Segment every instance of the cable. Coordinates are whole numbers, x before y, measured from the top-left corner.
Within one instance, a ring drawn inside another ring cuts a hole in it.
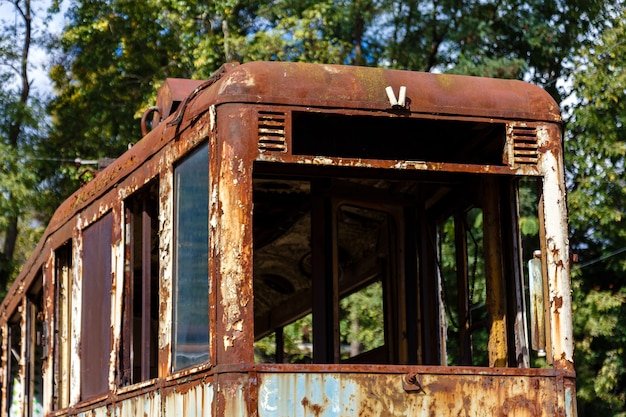
[[[572,269],[573,271],[581,269],[591,265],[605,260],[609,258],[617,255],[621,253],[626,252],[626,247],[622,247],[622,248],[616,250],[595,259],[593,259],[582,264],[573,266]]]

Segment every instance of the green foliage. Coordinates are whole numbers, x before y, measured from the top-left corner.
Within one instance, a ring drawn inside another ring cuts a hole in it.
[[[312,363],[312,314],[309,314],[283,327],[283,363]],[[275,361],[276,349],[276,333],[272,333],[254,343],[254,353],[256,362],[267,362],[271,363]]]
[[[60,51],[50,73],[57,95],[50,104],[49,108],[54,128],[41,151],[47,154],[55,154],[59,159],[72,160],[76,158],[95,159],[103,157],[116,157],[141,138],[140,119],[144,109],[148,107],[161,80],[170,76],[190,76],[190,71],[184,69],[184,62],[173,61],[179,49],[177,34],[171,30],[167,15],[161,12],[158,2],[152,1],[140,2],[95,0],[74,2],[67,11],[70,21],[61,37],[54,46]],[[58,170],[59,163],[42,164],[41,169],[58,200],[66,197],[79,186],[76,170]],[[51,214],[55,204],[51,202],[47,212]]]
[[[626,75],[623,70],[626,63],[626,12],[618,7],[606,30],[599,32],[596,41],[581,50],[574,76],[574,93],[581,101],[573,110],[565,143],[567,162],[570,172],[569,208],[573,250],[579,254],[580,267],[575,265],[573,270],[574,290],[575,335],[577,351],[578,394],[580,415],[626,415],[626,353],[624,349],[626,342],[626,289],[622,279],[626,268],[626,260],[619,249],[626,247],[626,230],[624,226],[626,201],[625,165],[626,147],[626,132],[623,125],[626,115]]]
[[[347,348],[342,350],[342,360],[359,354],[370,351],[385,344],[382,281],[377,281],[364,288],[349,295],[340,300],[340,343]]]
[[[11,8],[5,4],[5,9],[14,12],[10,19],[9,15],[0,20],[0,81],[3,87],[0,91],[0,164],[0,297],[4,296],[7,284],[11,282],[41,233],[38,220],[37,204],[40,200],[39,187],[41,182],[35,170],[33,156],[37,154],[41,143],[42,134],[47,129],[42,104],[37,94],[32,89],[29,77],[31,64],[29,50],[35,42],[32,22],[33,14],[29,0],[12,2]]]

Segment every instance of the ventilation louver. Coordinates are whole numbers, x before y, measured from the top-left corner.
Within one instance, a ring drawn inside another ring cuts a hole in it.
[[[286,114],[283,112],[259,112],[258,121],[258,136],[259,138],[258,147],[260,151],[280,152],[284,152],[287,150],[285,128]]]
[[[538,162],[538,156],[539,156],[536,130],[536,126],[512,126],[513,152],[513,158],[512,162],[514,166],[527,165],[536,165]]]

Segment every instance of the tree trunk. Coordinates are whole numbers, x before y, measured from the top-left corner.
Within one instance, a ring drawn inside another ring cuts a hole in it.
[[[17,148],[19,144],[19,137],[21,133],[25,108],[30,94],[30,85],[28,77],[28,58],[31,39],[31,7],[30,0],[25,0],[22,6],[18,0],[13,3],[17,11],[23,20],[24,26],[24,38],[21,57],[20,68],[21,87],[19,103],[19,108],[13,121],[9,129],[9,145],[14,148]],[[13,271],[13,260],[19,231],[18,227],[19,215],[18,204],[10,204],[14,208],[7,219],[7,226],[2,253],[0,257],[0,290],[6,289]],[[9,202],[14,197],[9,194]],[[14,165],[12,169],[18,169]]]

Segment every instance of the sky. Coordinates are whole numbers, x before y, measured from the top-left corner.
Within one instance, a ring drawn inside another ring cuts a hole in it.
[[[61,1],[61,12],[54,16],[50,23],[45,22],[47,10],[52,0],[31,0],[31,5],[33,17],[33,36],[38,39],[45,33],[60,34],[64,24],[64,15],[68,6],[69,0]],[[50,60],[47,51],[43,48],[36,45],[32,45],[29,54],[31,65],[29,69],[29,78],[32,83],[33,89],[40,93],[47,94],[52,92],[52,84],[48,74]],[[0,0],[0,25],[12,24],[20,20],[14,5],[14,1]],[[21,42],[21,39],[15,42]]]

